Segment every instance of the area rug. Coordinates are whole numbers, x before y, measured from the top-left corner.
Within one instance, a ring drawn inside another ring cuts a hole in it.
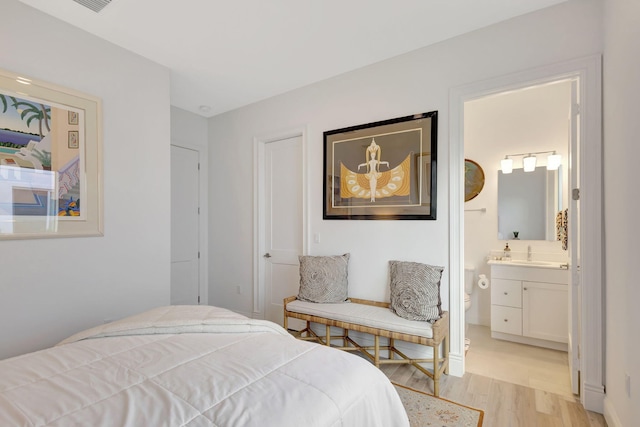
[[[431,395],[403,386],[394,383],[403,404],[409,417],[411,427],[448,427],[452,426],[459,427],[482,427],[484,412],[480,410],[472,408],[444,399],[435,397]]]

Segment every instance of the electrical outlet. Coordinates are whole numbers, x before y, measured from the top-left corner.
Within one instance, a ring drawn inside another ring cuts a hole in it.
[[[236,291],[238,295],[241,295],[242,293],[241,287],[239,284],[236,288]]]

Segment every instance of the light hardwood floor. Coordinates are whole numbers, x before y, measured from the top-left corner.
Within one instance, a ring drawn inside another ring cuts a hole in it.
[[[441,381],[441,397],[465,405],[481,409],[485,412],[483,427],[542,427],[546,426],[607,427],[603,415],[585,410],[570,390],[566,353],[532,347],[491,339],[487,328],[470,328],[471,347],[467,356],[467,371],[462,378],[445,375]],[[406,365],[382,365],[382,370],[393,382],[432,394],[433,389],[432,381],[416,369]]]
[[[565,396],[573,397],[570,383],[568,357],[566,352],[559,351],[491,338],[490,327],[475,325],[469,325],[467,335],[471,340],[471,348],[467,353],[465,362],[466,371],[476,374]]]

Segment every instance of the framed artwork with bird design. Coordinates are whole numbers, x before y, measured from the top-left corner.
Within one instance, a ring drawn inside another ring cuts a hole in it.
[[[324,186],[323,219],[370,220],[436,220],[437,111],[423,113],[339,129],[324,132]]]

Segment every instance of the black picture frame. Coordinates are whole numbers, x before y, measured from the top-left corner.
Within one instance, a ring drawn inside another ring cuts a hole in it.
[[[423,113],[323,132],[324,153],[323,158],[323,219],[330,220],[436,220],[437,146],[437,111]],[[376,192],[371,192],[372,186]]]

